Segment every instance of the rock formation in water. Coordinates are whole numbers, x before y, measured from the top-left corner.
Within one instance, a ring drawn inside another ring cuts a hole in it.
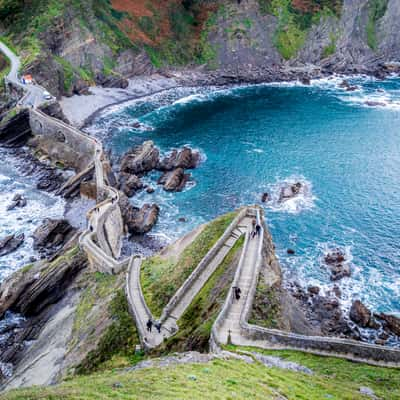
[[[157,167],[159,160],[159,151],[154,145],[153,141],[146,141],[141,146],[137,146],[130,150],[122,157],[120,169],[122,173],[135,175],[140,177],[155,169]]]
[[[52,255],[70,240],[76,231],[70,224],[67,220],[63,219],[58,220],[54,219],[47,219],[33,232],[33,248],[43,255],[48,256]]]
[[[24,242],[26,236],[22,233],[17,235],[15,234],[11,234],[0,240],[0,257],[11,253],[18,249]]]

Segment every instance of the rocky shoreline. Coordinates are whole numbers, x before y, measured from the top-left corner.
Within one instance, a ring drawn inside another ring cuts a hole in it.
[[[228,88],[233,86],[288,82],[299,82],[306,85],[310,84],[312,79],[326,78],[339,75],[344,77],[343,90],[356,90],[352,85],[346,85],[346,77],[361,75],[371,76],[380,79],[384,79],[392,75],[400,73],[400,66],[389,63],[383,63],[369,68],[364,66],[339,68],[332,66],[320,66],[314,65],[274,67],[257,68],[246,70],[226,70],[210,71],[200,67],[192,69],[173,70],[169,69],[161,70],[152,75],[132,78],[127,81],[127,87],[121,88],[89,87],[85,94],[63,97],[60,102],[63,111],[72,124],[81,128],[87,128],[103,112],[110,107],[161,93],[173,89],[196,87],[207,87]]]

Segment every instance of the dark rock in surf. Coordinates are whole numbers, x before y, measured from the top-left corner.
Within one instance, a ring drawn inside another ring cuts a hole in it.
[[[349,315],[350,319],[358,325],[363,328],[377,328],[377,325],[373,318],[370,310],[359,300],[355,300],[352,304]]]
[[[165,191],[176,192],[182,191],[190,177],[190,174],[186,174],[182,168],[178,168],[171,171],[164,173],[159,179],[157,183],[163,185],[163,188]]]
[[[130,150],[122,157],[121,164],[121,172],[136,175],[140,177],[155,169],[159,162],[159,151],[154,145],[153,141],[145,141],[142,145],[138,146]]]
[[[293,184],[292,184],[282,187],[280,192],[279,201],[281,203],[297,196],[300,192],[303,186],[301,182],[297,182]]]
[[[264,203],[268,201],[269,199],[269,194],[266,192],[262,194],[261,201]]]
[[[142,190],[144,186],[142,182],[138,176],[124,173],[123,172],[120,176],[120,187],[123,192],[129,197],[132,197],[137,191]]]
[[[351,276],[351,270],[350,266],[346,261],[346,256],[344,251],[339,248],[331,250],[324,256],[324,261],[328,266],[331,272],[331,277],[330,277],[332,281],[336,281],[342,279],[342,278]]]
[[[18,249],[23,243],[26,236],[22,233],[18,235],[13,234],[6,236],[6,237],[0,240],[0,256],[3,256],[11,253]]]
[[[196,168],[200,160],[200,156],[199,152],[193,150],[188,147],[183,147],[180,151],[174,149],[169,156],[166,157],[158,164],[157,169],[161,171],[171,171],[177,168],[192,169]]]

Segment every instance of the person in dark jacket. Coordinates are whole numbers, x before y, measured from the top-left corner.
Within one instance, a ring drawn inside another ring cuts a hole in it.
[[[153,331],[152,330],[153,321],[150,319],[149,319],[146,324],[147,328],[147,331],[149,332]]]
[[[159,334],[160,332],[161,334],[161,324],[158,320],[154,325],[156,328]]]

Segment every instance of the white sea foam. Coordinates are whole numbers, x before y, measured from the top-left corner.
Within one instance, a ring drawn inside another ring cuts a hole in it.
[[[312,183],[303,176],[301,175],[293,175],[285,179],[277,179],[277,181],[269,186],[269,192],[270,199],[266,205],[270,210],[276,212],[299,213],[305,210],[312,209],[315,205],[316,197],[312,191]],[[292,198],[280,202],[280,196],[282,188],[296,183],[301,182],[300,192]]]

